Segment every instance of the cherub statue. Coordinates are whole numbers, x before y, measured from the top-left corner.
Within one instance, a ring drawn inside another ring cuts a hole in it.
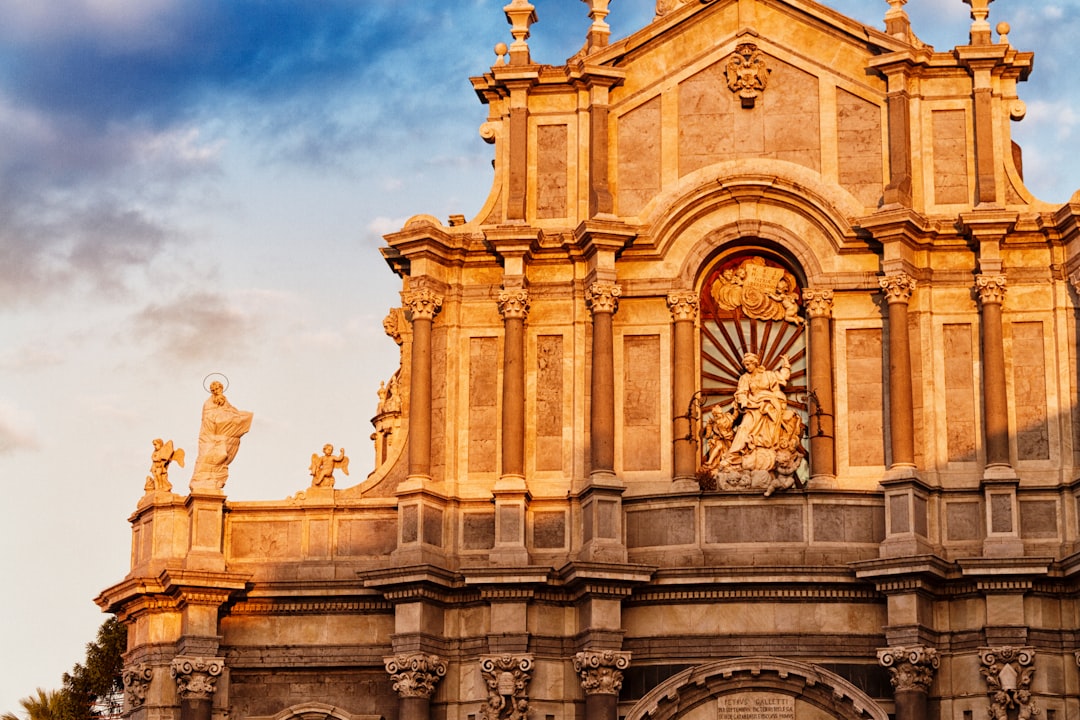
[[[168,467],[171,462],[175,461],[180,467],[184,467],[185,454],[183,449],[175,449],[172,440],[165,442],[159,438],[153,440],[152,464],[143,489],[149,491],[171,491],[172,487],[168,479]]]
[[[334,484],[333,471],[340,467],[345,475],[349,474],[348,470],[349,458],[345,455],[345,451],[342,447],[338,456],[333,457],[333,447],[330,443],[323,446],[323,455],[312,454],[309,472],[312,476],[312,487],[327,487],[332,488]]]

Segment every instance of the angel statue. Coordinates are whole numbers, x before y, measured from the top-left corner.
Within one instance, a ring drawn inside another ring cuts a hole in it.
[[[312,476],[312,487],[325,487],[332,488],[334,484],[333,471],[339,467],[345,475],[349,474],[348,469],[349,459],[345,454],[345,449],[341,448],[338,457],[333,457],[333,447],[330,443],[323,446],[323,455],[321,456],[316,453],[312,454],[309,472]]]
[[[184,467],[185,453],[183,449],[174,449],[173,440],[165,442],[159,438],[153,440],[152,464],[143,489],[148,491],[161,491],[168,492],[173,489],[168,479],[168,467],[170,463],[175,461],[180,467]]]

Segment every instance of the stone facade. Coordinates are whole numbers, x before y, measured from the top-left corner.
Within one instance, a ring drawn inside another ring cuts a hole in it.
[[[513,43],[496,47],[497,63],[471,83],[490,113],[480,132],[494,147],[495,184],[473,220],[417,215],[386,239],[383,256],[402,281],[401,303],[384,322],[402,366],[382,387],[374,423],[377,468],[353,487],[314,486],[285,501],[231,502],[220,485],[198,483],[186,497],[151,483],[132,517],[131,572],[97,599],[129,625],[125,697],[131,720],[476,719],[887,720],[1051,720],[1077,714],[1080,508],[1077,337],[1080,278],[1080,195],[1061,207],[1041,203],[1026,189],[1009,123],[1024,116],[1016,85],[1028,77],[1034,59],[989,27],[989,0],[967,0],[973,19],[969,43],[938,53],[915,37],[900,0],[889,0],[881,33],[807,0],[661,0],[652,24],[614,43],[607,28],[608,0],[589,0],[584,49],[561,67],[533,64],[527,40],[536,9],[525,0],[505,7]]]

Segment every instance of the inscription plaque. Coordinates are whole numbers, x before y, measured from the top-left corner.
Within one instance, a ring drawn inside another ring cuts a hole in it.
[[[795,714],[795,699],[791,696],[773,693],[752,692],[727,695],[717,698],[717,720],[794,720]]]

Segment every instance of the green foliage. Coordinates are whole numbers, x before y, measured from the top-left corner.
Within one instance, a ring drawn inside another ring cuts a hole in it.
[[[0,716],[0,720],[61,720],[62,716],[62,691],[47,691],[37,687],[37,696],[32,696],[20,699],[20,704],[26,714],[24,719],[8,711]]]
[[[59,715],[44,720],[87,720],[91,718],[103,718],[118,717],[123,709],[123,654],[126,650],[126,626],[114,617],[105,621],[98,630],[96,640],[87,644],[85,664],[76,664],[71,672],[63,674],[63,688],[59,693]]]

